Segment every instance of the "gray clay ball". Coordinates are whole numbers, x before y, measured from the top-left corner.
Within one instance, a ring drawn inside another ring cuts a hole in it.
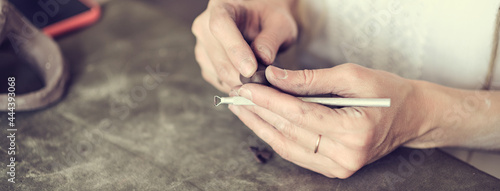
[[[265,74],[265,70],[267,67],[267,65],[261,64],[259,64],[258,68],[255,74],[252,76],[248,78],[241,75],[240,76],[240,80],[242,84],[253,83],[255,83],[265,85],[270,85],[270,84],[267,80]]]

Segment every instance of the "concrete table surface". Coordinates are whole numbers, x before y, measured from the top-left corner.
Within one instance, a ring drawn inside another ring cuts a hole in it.
[[[420,150],[401,148],[362,169],[346,180],[330,179],[286,161],[276,155],[266,164],[257,163],[247,147],[251,146],[268,147],[236,118],[226,107],[212,107],[212,97],[220,93],[202,79],[193,52],[195,40],[190,31],[191,22],[206,6],[207,1],[189,0],[141,1],[122,0],[108,2],[103,7],[102,19],[93,26],[56,39],[71,68],[71,82],[66,95],[59,103],[43,110],[15,114],[17,126],[16,142],[17,146],[16,183],[12,184],[7,181],[7,149],[9,142],[7,138],[7,114],[0,113],[1,139],[0,173],[4,175],[0,182],[0,190],[327,190],[500,190],[500,181],[436,149]],[[33,84],[36,78],[18,78],[19,84]]]

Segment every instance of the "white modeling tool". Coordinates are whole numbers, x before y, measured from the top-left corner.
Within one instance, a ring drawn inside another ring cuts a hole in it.
[[[302,101],[322,104],[324,105],[344,107],[390,107],[392,101],[388,98],[342,98],[320,97],[299,97]],[[245,105],[255,105],[254,103],[247,99],[243,97],[224,97],[214,96],[214,105],[217,106],[222,104]]]

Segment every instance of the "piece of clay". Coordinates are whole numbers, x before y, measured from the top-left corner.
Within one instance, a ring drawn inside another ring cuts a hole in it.
[[[272,152],[270,151],[265,148],[262,150],[261,151],[258,147],[250,146],[249,148],[253,153],[256,160],[260,163],[266,163],[272,156]]]
[[[267,67],[268,66],[260,63],[259,62],[258,67],[256,73],[252,76],[248,78],[241,75],[240,76],[240,80],[242,84],[251,83],[255,83],[269,86],[270,84],[267,80],[265,75],[265,71]]]

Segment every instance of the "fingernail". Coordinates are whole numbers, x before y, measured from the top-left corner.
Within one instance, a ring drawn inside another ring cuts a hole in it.
[[[240,108],[237,106],[233,105],[229,105],[228,107],[235,115],[239,115],[240,111]]]
[[[243,60],[240,62],[240,67],[239,69],[241,74],[246,77],[250,77],[252,75],[253,71],[252,72],[254,63],[252,58],[248,58]]]
[[[237,93],[239,94],[237,95],[239,95],[246,98],[250,100],[252,100],[252,94],[249,90],[244,88],[240,88]]]
[[[262,46],[258,46],[258,51],[262,53],[266,58],[264,58],[266,62],[270,63],[271,61],[271,51],[267,48],[266,47],[261,45]]]
[[[272,67],[271,69],[274,76],[278,79],[286,79],[288,77],[287,72],[285,69],[281,69],[276,67]]]

